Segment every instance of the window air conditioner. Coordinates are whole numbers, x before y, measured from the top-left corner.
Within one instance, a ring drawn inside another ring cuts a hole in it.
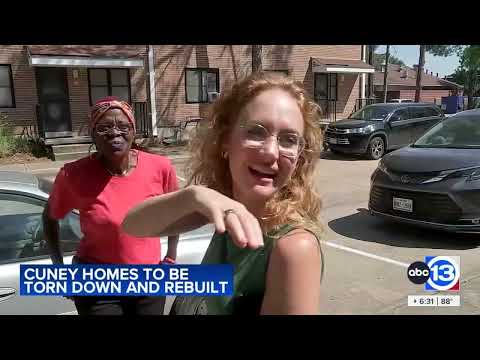
[[[220,93],[216,92],[208,92],[208,101],[209,103],[213,103],[220,95]]]

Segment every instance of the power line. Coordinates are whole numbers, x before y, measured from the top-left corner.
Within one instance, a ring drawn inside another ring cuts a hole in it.
[[[395,57],[398,57],[398,53],[396,45],[392,45],[391,48],[392,46],[393,52]]]

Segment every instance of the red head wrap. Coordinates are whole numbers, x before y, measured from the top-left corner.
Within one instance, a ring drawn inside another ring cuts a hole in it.
[[[135,133],[135,121],[132,108],[127,102],[121,101],[115,97],[107,97],[96,102],[94,106],[92,107],[90,115],[90,128],[93,129],[101,118],[108,110],[113,109],[120,109],[127,117],[130,123],[132,124]]]

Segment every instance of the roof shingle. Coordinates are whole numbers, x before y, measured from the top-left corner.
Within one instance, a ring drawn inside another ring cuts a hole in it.
[[[92,57],[106,57],[113,58],[117,57],[128,58],[132,58],[145,56],[147,52],[145,45],[32,45],[27,47],[32,55],[59,56],[69,56]]]
[[[388,71],[387,78],[388,85],[393,85],[415,87],[416,85],[416,70],[408,67],[402,67],[396,64],[391,64]],[[456,89],[463,88],[463,86],[423,72],[422,81],[422,86],[431,86],[452,89]],[[374,86],[383,86],[384,78],[384,73],[379,71],[375,71],[374,76]]]

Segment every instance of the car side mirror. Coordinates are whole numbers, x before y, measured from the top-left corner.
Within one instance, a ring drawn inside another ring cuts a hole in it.
[[[400,119],[398,115],[392,115],[389,120],[389,122],[399,121]]]

